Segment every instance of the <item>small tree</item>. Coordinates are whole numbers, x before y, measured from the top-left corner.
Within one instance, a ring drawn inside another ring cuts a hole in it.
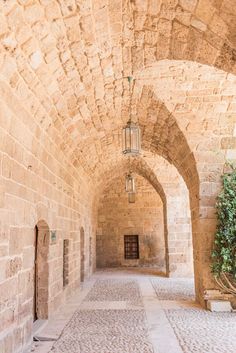
[[[236,295],[236,168],[230,165],[230,171],[222,175],[222,180],[223,188],[217,199],[216,206],[218,223],[215,236],[214,247],[212,254],[213,263],[212,266],[212,271],[216,281],[223,291],[229,293]]]

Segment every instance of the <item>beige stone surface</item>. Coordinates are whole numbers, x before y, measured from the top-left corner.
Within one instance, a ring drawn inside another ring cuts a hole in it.
[[[124,175],[128,168],[128,162],[121,152],[121,130],[131,115],[133,120],[139,122],[142,138],[142,154],[131,162],[135,173],[146,179],[162,199],[167,271],[170,276],[189,276],[194,268],[197,299],[203,305],[204,290],[216,288],[210,269],[211,253],[216,225],[214,206],[216,197],[220,189],[220,178],[227,159],[235,161],[236,111],[236,20],[234,0],[163,0],[123,1],[99,0],[88,1],[60,0],[9,0],[0,2],[0,261],[1,265],[0,276],[0,349],[5,353],[20,352],[31,339],[33,317],[32,312],[34,293],[34,254],[35,226],[42,220],[48,225],[50,239],[46,259],[48,279],[48,311],[49,317],[96,267],[96,241],[99,200],[107,185],[106,181]],[[68,238],[68,285],[63,287],[63,240]],[[127,76],[133,76],[135,80],[131,98]],[[84,241],[81,241],[81,226],[84,230]]]

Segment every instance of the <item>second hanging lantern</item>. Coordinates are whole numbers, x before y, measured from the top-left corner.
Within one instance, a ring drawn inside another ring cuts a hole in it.
[[[134,178],[130,172],[127,176],[126,174],[126,192],[131,193],[135,193],[135,182]]]

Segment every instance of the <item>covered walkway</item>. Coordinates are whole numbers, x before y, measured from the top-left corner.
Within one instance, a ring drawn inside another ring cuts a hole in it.
[[[205,306],[205,291],[219,289],[212,272],[212,259],[217,223],[215,205],[222,186],[221,177],[228,169],[228,162],[236,164],[236,13],[235,0],[1,0],[0,5],[0,353],[23,353],[31,346],[35,326],[50,319],[38,337],[45,340],[32,348],[35,352],[72,353],[137,353],[153,352],[236,353],[234,314],[210,314],[193,303],[193,283],[180,278],[194,276],[196,303]],[[105,270],[105,268],[150,267],[172,279],[132,273]]]
[[[28,352],[43,353],[174,353],[236,353],[236,315],[229,313],[212,313],[201,308],[194,300],[194,285],[192,279],[180,279],[160,277],[151,272],[130,270],[117,270],[98,271],[88,280],[83,284],[83,290],[78,292],[57,311],[40,332],[36,335],[41,342],[35,342]]]

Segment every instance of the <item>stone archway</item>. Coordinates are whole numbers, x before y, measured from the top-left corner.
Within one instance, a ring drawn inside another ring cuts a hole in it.
[[[124,189],[124,182],[125,178],[122,173],[111,179],[100,195],[98,209],[98,221],[96,250],[97,268],[112,267],[133,267],[150,268],[163,275],[168,274],[165,232],[164,205],[161,197],[147,178],[133,172],[136,182],[137,190],[135,203],[129,203],[127,195]]]
[[[35,243],[34,241],[35,249],[34,282],[34,292],[33,309],[33,313],[34,321],[38,319],[48,319],[48,311],[49,289],[49,267],[48,263],[49,241],[49,227],[45,221],[41,220],[36,224],[35,229]]]
[[[85,240],[84,229],[85,228],[81,227],[80,232],[80,278],[81,282],[84,282],[85,276]]]
[[[163,204],[163,214],[166,258],[166,275],[172,277],[189,277],[193,276],[193,254],[192,241],[191,220],[189,198],[189,193],[186,185],[183,179],[178,172],[176,168],[167,161],[162,158],[150,153],[146,152],[139,158],[133,158],[131,163],[124,159],[102,174],[100,178],[101,182],[98,185],[99,197],[98,210],[101,200],[106,201],[103,196],[106,189],[115,182],[115,179],[125,174],[130,164],[133,172],[147,180],[150,184],[160,196]],[[101,232],[102,228],[98,226],[98,231]],[[110,217],[108,222],[111,222]],[[99,242],[98,237],[96,242]],[[178,207],[176,205],[180,203]]]

